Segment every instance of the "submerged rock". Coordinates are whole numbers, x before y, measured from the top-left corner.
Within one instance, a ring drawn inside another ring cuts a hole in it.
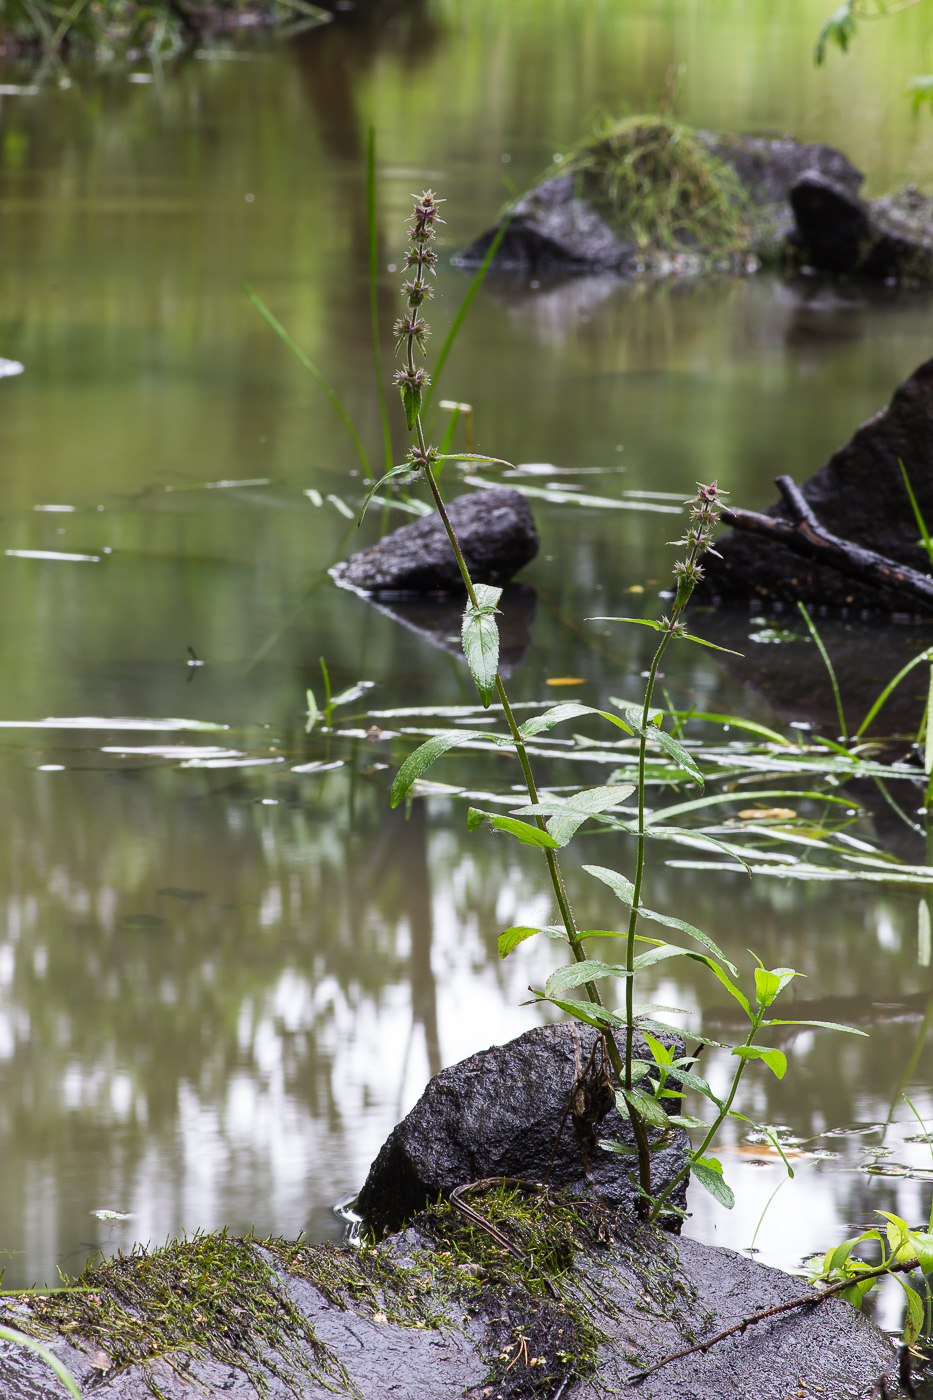
[[[497,270],[530,273],[613,271],[623,274],[704,271],[716,266],[754,269],[760,256],[776,257],[794,222],[790,201],[791,191],[806,172],[816,172],[855,197],[864,177],[840,151],[826,145],[694,131],[658,117],[637,117],[618,124],[572,153],[560,174],[545,179],[507,209],[499,221],[453,260],[463,266],[479,265],[506,219],[508,223],[492,265]]]
[[[896,389],[890,404],[858,428],[850,441],[830,458],[829,462],[800,487],[821,525],[836,535],[926,574],[930,568],[900,468],[903,461],[923,517],[933,523],[933,358],[922,365]],[[760,599],[764,604],[805,602],[859,610],[904,611],[904,598],[895,592],[862,584],[828,567],[800,557],[780,543],[732,529],[716,542],[721,558],[709,555],[704,562],[706,576],[697,597]],[[765,514],[784,519],[790,518],[782,501],[769,507]]]
[[[867,1395],[895,1366],[894,1348],[881,1331],[848,1303],[834,1299],[789,1310],[665,1366],[636,1385],[629,1378],[673,1353],[733,1326],[754,1313],[807,1295],[805,1283],[741,1255],[655,1230],[594,1202],[553,1195],[513,1195],[500,1191],[473,1194],[470,1204],[516,1247],[518,1258],[446,1204],[426,1211],[401,1235],[361,1248],[205,1236],[97,1265],[73,1292],[4,1300],[3,1321],[40,1334],[86,1390],[102,1400],[205,1400],[254,1400],[256,1394],[300,1400],[333,1400],[334,1395],[364,1400],[530,1400],[534,1395],[579,1400],[599,1392],[648,1400],[781,1400],[800,1393],[835,1400]],[[64,1389],[40,1357],[0,1340],[0,1390],[5,1400],[60,1400]],[[166,1292],[165,1279],[186,1285]]]
[[[910,188],[899,195],[871,202],[860,199],[856,191],[821,172],[808,172],[794,185],[790,195],[797,225],[791,241],[800,259],[816,269],[839,274],[859,275],[885,281],[930,282],[933,278],[933,200]]]
[[[533,1029],[503,1046],[495,1046],[433,1076],[419,1102],[391,1133],[373,1164],[355,1207],[376,1235],[398,1229],[422,1209],[464,1183],[499,1175],[548,1182],[577,1196],[594,1190],[607,1205],[633,1210],[637,1194],[629,1179],[635,1159],[593,1146],[588,1179],[569,1115],[548,1173],[552,1155],[574,1082],[588,1061],[598,1033],[591,1027],[570,1022]],[[666,1184],[685,1167],[687,1136],[683,1129],[671,1129],[671,1144],[652,1155],[655,1182]],[[633,1143],[630,1125],[613,1106],[599,1125],[596,1137]],[[686,1178],[671,1199],[682,1210],[686,1198]],[[636,1043],[636,1054],[651,1058],[646,1042]],[[678,1111],[680,1099],[668,1099],[671,1113]]]
[[[355,554],[329,571],[340,585],[372,595],[442,593],[464,593],[459,567],[439,517],[434,513],[393,531],[368,549]],[[498,487],[459,496],[446,508],[474,582],[503,585],[537,554],[538,536],[527,499],[513,488]]]

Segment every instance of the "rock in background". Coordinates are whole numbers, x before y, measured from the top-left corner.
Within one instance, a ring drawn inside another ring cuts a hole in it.
[[[800,488],[820,523],[832,533],[926,574],[930,568],[901,472],[902,461],[924,518],[933,525],[933,358],[924,363],[895,390],[890,404],[858,428],[851,440]],[[704,561],[706,578],[697,597],[759,599],[765,607],[772,602],[819,604],[856,610],[912,611],[901,594],[861,584],[828,567],[806,560],[775,541],[732,529],[715,543],[721,559],[709,554]],[[781,520],[789,517],[782,501],[769,507],[765,513]]]
[[[355,554],[329,571],[340,585],[368,595],[445,593],[465,594],[461,574],[440,518],[434,513],[389,533],[368,549]],[[538,536],[527,499],[513,488],[497,487],[482,491],[465,493],[447,505],[447,512],[474,582],[503,586],[538,552]]]

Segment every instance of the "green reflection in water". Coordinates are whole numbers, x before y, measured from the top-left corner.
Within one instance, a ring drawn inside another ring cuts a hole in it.
[[[178,715],[230,726],[220,734],[0,730],[6,833],[0,878],[0,1145],[6,1174],[0,1221],[8,1287],[78,1268],[89,1251],[204,1225],[334,1233],[331,1203],[353,1191],[386,1133],[437,1067],[528,1027],[523,989],[550,966],[550,947],[496,959],[498,929],[550,915],[532,856],[515,865],[493,837],[466,838],[462,811],[442,797],[417,804],[409,824],[386,809],[391,744],[303,734],[304,693],[325,655],[336,686],[371,678],[373,708],[474,698],[459,662],[332,584],[322,571],[381,528],[375,512],[360,537],[326,497],[358,500],[353,451],[331,409],[242,295],[248,280],[326,374],[378,451],[378,411],[370,387],[364,186],[365,127],[376,124],[384,267],[398,260],[409,193],[427,182],[448,198],[447,250],[464,243],[586,127],[597,107],[631,111],[656,104],[678,64],[677,115],[699,126],[778,131],[843,143],[878,191],[929,174],[933,124],[913,118],[897,87],[916,60],[920,20],[909,11],[820,73],[808,61],[823,2],[599,5],[589,0],[438,0],[375,27],[349,17],[286,48],[260,43],[232,59],[194,60],[149,86],[75,72],[71,89],[3,99],[0,111],[0,354],[23,361],[26,374],[0,383],[0,549],[97,555],[96,564],[0,556],[0,717]],[[930,350],[927,297],[774,279],[631,288],[600,277],[562,285],[488,284],[445,371],[445,391],[476,405],[478,451],[598,473],[555,478],[601,496],[625,489],[688,492],[695,479],[718,475],[744,505],[765,504],[779,470],[807,476]],[[864,1171],[920,1027],[931,971],[917,964],[915,897],[706,877],[654,864],[651,903],[690,915],[739,959],[747,947],[808,972],[798,999],[841,998],[840,1014],[872,1026],[869,1043],[797,1038],[785,1082],[755,1077],[751,1111],[800,1137],[861,1123],[870,1130],[804,1146],[841,1155],[801,1157],[797,1182],[778,1195],[757,1236],[764,1258],[789,1266],[880,1206],[920,1219],[931,1187],[919,1176]],[[581,675],[588,703],[638,691],[649,642],[584,625],[583,618],[654,604],[672,521],[535,501],[543,549],[525,576],[538,594],[515,638],[515,698],[547,699],[546,677]],[[666,682],[678,700],[780,723],[804,703],[786,673],[765,683],[752,663],[731,673],[702,656],[673,659]],[[778,1176],[756,1143],[727,1151],[740,1205],[732,1216],[697,1213],[690,1228],[709,1239],[746,1246]],[[162,742],[227,748],[264,766],[184,769],[187,757],[130,752]],[[716,1021],[720,1011],[680,968],[650,993]],[[513,781],[504,762],[458,756],[435,776],[483,786]],[[909,1127],[894,1127],[883,1144],[911,1173],[926,1163]],[[438,288],[438,332],[467,284],[449,271]],[[592,927],[617,913],[609,892],[587,889]],[[386,327],[396,312],[395,278],[386,269],[379,310]],[[922,1054],[911,1094],[933,1116]],[[343,770],[291,775],[292,765],[340,759]],[[607,860],[606,843],[586,838],[578,859]]]

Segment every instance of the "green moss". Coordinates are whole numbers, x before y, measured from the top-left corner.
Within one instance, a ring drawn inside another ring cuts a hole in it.
[[[322,1343],[282,1286],[281,1274],[304,1279],[335,1307],[399,1327],[469,1331],[489,1367],[486,1382],[496,1400],[523,1400],[552,1394],[564,1379],[594,1372],[600,1347],[608,1340],[602,1325],[619,1315],[600,1283],[600,1267],[613,1261],[618,1243],[636,1271],[635,1299],[652,1311],[669,1313],[674,1301],[667,1272],[672,1263],[659,1232],[626,1228],[619,1237],[617,1217],[597,1201],[497,1187],[470,1193],[470,1203],[519,1251],[520,1258],[444,1202],[420,1214],[407,1235],[357,1249],[297,1241],[236,1239],[221,1231],[91,1264],[66,1290],[45,1295],[21,1294],[6,1321],[45,1340],[61,1334],[90,1351],[105,1351],[114,1369],[137,1368],[152,1397],[162,1396],[152,1365],[162,1357],[179,1373],[205,1359],[243,1371],[261,1396],[272,1374],[297,1392],[309,1378],[343,1396],[358,1394],[338,1358]]]
[[[303,1376],[313,1378],[346,1395],[355,1393],[342,1365],[316,1336],[310,1324],[293,1305],[253,1241],[231,1237],[225,1232],[197,1235],[151,1252],[141,1247],[105,1262],[92,1261],[68,1289],[46,1295],[20,1294],[29,1314],[17,1311],[11,1323],[44,1339],[57,1333],[107,1354],[114,1370],[138,1365],[153,1397],[163,1396],[152,1371],[152,1362],[163,1357],[179,1373],[202,1355],[246,1372],[258,1394],[266,1389],[265,1375],[274,1374],[294,1388]]]
[[[733,168],[713,156],[691,128],[660,116],[637,115],[618,122],[605,122],[592,136],[569,153],[559,170],[578,176],[581,191],[619,234],[647,253],[692,250],[707,254],[730,256],[747,247],[752,236],[747,197]]]

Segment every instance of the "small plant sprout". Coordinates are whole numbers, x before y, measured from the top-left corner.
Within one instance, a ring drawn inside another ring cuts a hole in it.
[[[396,343],[404,362],[396,377],[413,442],[405,462],[386,476],[423,474],[458,564],[466,596],[462,625],[463,650],[484,709],[497,702],[509,734],[460,727],[434,734],[405,760],[395,776],[390,797],[393,808],[408,798],[417,779],[444,753],[462,744],[490,741],[518,757],[528,801],[506,814],[469,807],[468,830],[490,827],[543,854],[559,920],[544,927],[515,926],[500,933],[498,950],[503,958],[539,932],[564,944],[571,960],[555,970],[532,996],[597,1029],[604,1035],[615,1082],[615,1104],[632,1126],[634,1145],[604,1141],[603,1148],[634,1154],[638,1173],[633,1178],[642,1218],[653,1220],[679,1212],[671,1197],[692,1167],[696,1179],[727,1207],[733,1199],[717,1160],[708,1154],[726,1118],[746,1119],[733,1106],[747,1063],[757,1059],[780,1078],[787,1071],[783,1052],[755,1043],[770,1026],[804,1024],[846,1030],[828,1023],[771,1020],[768,1008],[796,974],[792,968],[755,968],[755,1007],[733,980],[737,970],[709,935],[682,919],[649,909],[642,903],[647,838],[676,841],[688,834],[662,820],[647,820],[645,805],[646,765],[649,748],[702,788],[704,778],[690,752],[663,725],[665,713],[651,707],[660,663],[672,640],[714,645],[688,633],[683,614],[703,573],[701,558],[710,550],[724,495],[716,482],[699,486],[690,502],[684,554],[674,566],[676,593],[670,615],[659,620],[592,619],[636,622],[660,633],[643,698],[637,704],[614,700],[621,713],[573,702],[556,705],[518,724],[499,670],[498,610],[502,589],[472,579],[444,504],[435,471],[447,454],[428,445],[421,418],[430,379],[423,363],[429,331],[422,314],[438,264],[432,245],[440,219],[438,198],[430,190],[415,200],[404,290],[408,309],[395,325]],[[750,1023],[746,1041],[732,1050],[736,1062],[730,1090],[722,1101],[696,1072],[696,1055],[676,1056],[668,1038],[681,1030],[655,1019],[665,1009],[635,1001],[638,976],[665,960],[682,956],[703,965],[741,1005]],[[598,717],[639,742],[634,782],[608,784],[558,796],[539,794],[527,744],[562,722],[586,716]],[[583,866],[585,872],[609,887],[629,911],[623,931],[581,929],[576,919],[558,856],[588,820],[636,840],[632,876],[601,866]],[[653,1153],[668,1143],[677,1126],[702,1134],[701,1144],[675,1179],[656,1188],[652,1178]],[[595,937],[623,939],[626,957],[618,965],[588,956],[587,942]],[[714,1108],[710,1123],[674,1112],[685,1089],[701,1094]],[[640,920],[677,930],[687,947],[641,934]],[[622,1005],[616,1010],[606,1005],[599,987],[608,980],[623,983]],[[634,823],[618,810],[636,792],[637,817]],[[704,835],[701,841],[735,858],[735,849]],[[651,1061],[635,1055],[636,1032],[651,1051]],[[460,454],[458,459],[494,463],[502,459]]]

